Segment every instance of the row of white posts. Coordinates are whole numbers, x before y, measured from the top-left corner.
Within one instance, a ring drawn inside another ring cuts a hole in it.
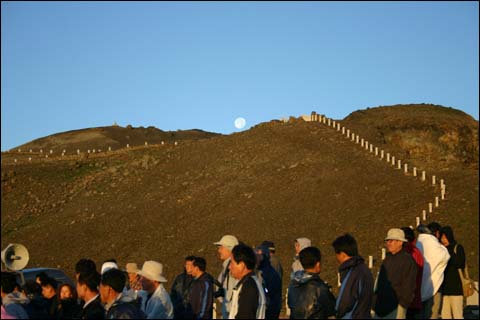
[[[317,114],[316,112],[312,112],[310,121],[315,122],[319,122],[332,127],[337,131],[341,131],[342,135],[346,135],[346,138],[349,139],[356,144],[358,144],[370,153],[374,153],[377,158],[380,150],[380,161],[385,158],[385,150],[381,150],[374,146],[363,138],[347,129],[337,122],[322,115]],[[440,179],[440,198],[436,195],[433,202],[428,203],[428,212],[429,214],[433,213],[433,207],[439,207],[439,200],[445,200],[446,186],[443,179]],[[391,164],[395,169],[402,170],[402,161],[389,153],[386,153],[386,162]],[[403,163],[403,170],[405,174],[409,174],[408,163]],[[421,217],[422,221],[426,221],[427,217],[427,210],[422,210],[422,215]],[[370,269],[373,268],[373,256],[369,256],[369,260],[368,265]],[[426,171],[421,171],[421,181],[426,181]],[[436,176],[432,174],[432,186],[436,187]],[[413,166],[412,171],[413,177],[417,177],[417,168]],[[415,226],[420,225],[420,218],[418,215],[415,219]],[[386,249],[382,247],[382,261],[385,257],[386,253]],[[338,286],[340,286],[340,275],[338,272]],[[413,225],[409,227],[413,229]]]
[[[88,149],[87,152],[88,154],[92,153],[101,153],[103,149]],[[66,150],[64,149],[63,149],[61,155],[63,158],[66,154]],[[80,155],[81,153],[80,149],[77,149],[76,152],[77,155]],[[53,151],[51,148],[49,151],[49,155],[53,155]],[[107,151],[111,152],[112,148],[109,146]],[[43,148],[38,151],[42,154],[43,154]],[[177,147],[178,143],[176,140],[174,143],[175,147],[176,145]],[[148,142],[145,142],[144,146],[148,147]],[[130,148],[130,144],[126,144],[126,148]],[[33,153],[33,149],[29,149],[29,153]],[[28,161],[32,161],[32,157],[28,157]],[[15,157],[14,161],[15,165],[17,163],[17,159]],[[163,145],[166,143],[163,141],[161,141],[161,145]],[[45,158],[47,158],[50,156],[46,153]],[[21,153],[21,149],[18,149],[18,152]]]

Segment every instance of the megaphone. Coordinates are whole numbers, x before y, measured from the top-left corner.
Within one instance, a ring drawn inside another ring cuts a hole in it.
[[[20,244],[9,244],[1,253],[1,259],[8,269],[18,271],[16,270],[21,270],[27,266],[29,259],[29,255],[28,251],[26,247]]]

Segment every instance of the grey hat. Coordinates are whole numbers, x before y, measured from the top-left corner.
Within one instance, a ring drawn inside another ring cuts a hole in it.
[[[389,240],[398,240],[404,242],[408,242],[406,238],[403,230],[398,228],[393,228],[388,231],[387,236],[384,241]]]

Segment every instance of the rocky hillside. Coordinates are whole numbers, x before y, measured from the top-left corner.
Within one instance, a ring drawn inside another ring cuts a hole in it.
[[[249,245],[256,245],[266,239],[274,241],[287,275],[294,253],[293,240],[301,236],[309,237],[323,252],[323,277],[332,284],[336,283],[336,263],[330,243],[339,235],[349,231],[357,238],[362,256],[374,255],[374,273],[378,270],[384,238],[388,228],[415,225],[415,220],[440,191],[429,182],[432,174],[446,181],[447,197],[426,220],[452,226],[460,243],[464,244],[472,277],[478,280],[479,225],[478,178],[478,157],[469,135],[478,135],[478,124],[468,124],[469,131],[458,131],[458,147],[464,146],[465,155],[450,143],[438,146],[444,139],[429,133],[445,127],[444,108],[430,106],[429,116],[418,122],[421,109],[405,106],[358,111],[340,122],[344,125],[408,162],[416,160],[420,169],[423,157],[428,160],[427,182],[393,167],[325,124],[294,119],[286,123],[275,121],[264,123],[244,132],[198,140],[185,140],[178,144],[152,145],[81,157],[75,155],[28,159],[28,153],[2,153],[2,242],[2,248],[12,242],[25,244],[32,254],[29,267],[40,266],[61,267],[72,275],[75,262],[82,257],[90,257],[99,263],[114,256],[122,266],[131,260],[141,265],[147,258],[164,262],[169,284],[182,269],[183,257],[190,254],[203,255],[207,260],[210,273],[218,274],[220,266],[213,243],[225,234],[234,234]],[[429,143],[430,158],[422,151],[405,156],[415,140],[419,146]],[[399,108],[408,108],[409,112],[398,112]],[[468,126],[458,119],[458,126]]]

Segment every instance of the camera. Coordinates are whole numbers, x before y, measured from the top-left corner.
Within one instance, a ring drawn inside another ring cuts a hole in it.
[[[222,287],[220,287],[214,294],[214,298],[225,297],[225,289]]]

